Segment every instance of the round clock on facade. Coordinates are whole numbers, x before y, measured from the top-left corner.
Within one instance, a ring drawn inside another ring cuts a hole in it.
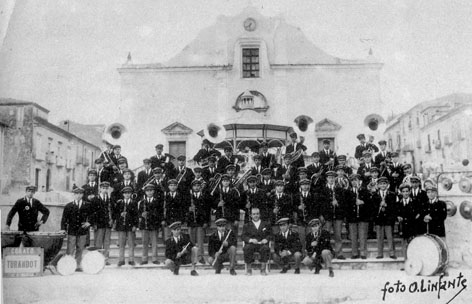
[[[245,30],[250,31],[254,31],[256,27],[256,22],[254,19],[250,18],[249,18],[244,21],[244,26]]]

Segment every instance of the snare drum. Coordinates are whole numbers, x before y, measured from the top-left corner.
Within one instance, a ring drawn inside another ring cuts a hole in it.
[[[408,245],[407,252],[408,261],[418,261],[412,264],[421,264],[421,271],[418,271],[420,275],[430,276],[443,273],[446,268],[447,268],[449,260],[447,245],[440,237],[430,234],[425,234],[414,238]],[[412,274],[416,273],[412,270]]]
[[[104,255],[99,251],[102,251],[91,247],[87,248],[89,249],[84,250],[84,252],[82,258],[81,265],[84,273],[91,274],[96,274],[103,270],[105,266],[105,259]]]

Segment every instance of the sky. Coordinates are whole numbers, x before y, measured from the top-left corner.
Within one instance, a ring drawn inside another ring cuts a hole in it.
[[[54,123],[67,118],[82,123],[112,123],[119,115],[120,79],[117,71],[130,51],[134,63],[151,63],[164,62],[176,55],[195,38],[200,30],[213,24],[219,15],[236,16],[248,5],[256,6],[265,17],[283,15],[288,23],[299,27],[314,44],[333,56],[349,59],[364,59],[371,47],[375,57],[384,64],[381,74],[381,97],[388,106],[387,112],[399,113],[407,110],[417,103],[457,92],[472,93],[472,21],[472,1],[410,1],[356,0],[348,1],[326,0],[245,1],[237,0],[175,0],[171,1],[157,0],[41,0],[0,0],[0,40],[4,36],[0,51],[0,96],[32,101],[50,109],[49,120]]]

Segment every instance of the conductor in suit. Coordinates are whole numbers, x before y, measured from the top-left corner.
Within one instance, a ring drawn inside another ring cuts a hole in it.
[[[36,186],[26,186],[26,193],[25,197],[18,199],[13,207],[8,214],[6,222],[6,227],[4,228],[6,231],[10,230],[11,221],[17,212],[19,216],[18,227],[18,231],[24,231],[28,232],[33,231],[38,231],[40,226],[46,222],[48,218],[49,214],[49,210],[38,200],[33,197],[36,190]],[[40,220],[38,220],[38,213],[41,212],[42,216]]]
[[[294,132],[290,134],[291,143],[286,147],[285,154],[293,153],[294,152],[299,150],[303,150],[303,153],[307,150],[307,147],[303,145],[303,143],[301,139],[300,142],[297,142],[298,134]],[[292,164],[295,168],[304,167],[305,165],[304,159],[302,154],[297,160],[292,163]]]
[[[246,275],[252,275],[252,264],[254,261],[254,252],[260,252],[261,271],[261,275],[267,275],[265,267],[269,259],[270,253],[269,241],[271,228],[269,223],[261,221],[260,216],[260,210],[257,208],[251,208],[251,221],[243,226],[242,240],[244,241],[244,245],[243,249],[244,255],[244,261],[247,267]]]

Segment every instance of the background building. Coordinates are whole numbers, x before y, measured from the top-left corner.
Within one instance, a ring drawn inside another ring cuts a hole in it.
[[[87,171],[94,166],[94,160],[100,155],[101,135],[105,126],[88,126],[84,126],[85,132],[80,136],[73,134],[72,130],[80,134],[80,124],[71,123],[70,133],[66,124],[62,123],[60,127],[49,122],[48,117],[49,110],[33,102],[10,99],[0,99],[0,179],[1,193],[5,194],[19,192],[24,193],[24,185],[36,185],[39,191],[68,191],[72,189],[73,184],[80,186],[86,181]]]
[[[365,60],[347,60],[331,56],[317,47],[295,26],[286,23],[282,17],[264,17],[255,8],[249,7],[236,16],[219,16],[215,24],[205,29],[178,54],[167,62],[135,64],[130,54],[126,63],[118,69],[121,79],[120,120],[129,130],[120,140],[124,155],[128,156],[132,168],[140,164],[141,160],[154,152],[154,145],[160,142],[166,145],[165,150],[174,155],[185,154],[189,157],[193,156],[200,147],[202,132],[210,122],[225,125],[227,143],[236,151],[251,141],[264,139],[276,145],[283,144],[287,138],[295,118],[303,114],[313,118],[312,131],[307,133],[305,142],[309,153],[320,149],[322,140],[328,138],[338,153],[353,155],[357,142],[356,135],[367,130],[371,133],[382,135],[383,131],[383,103],[380,97],[380,72],[382,65],[370,53]],[[374,120],[371,131],[366,126]]]
[[[406,112],[388,120],[385,135],[388,141],[388,149],[395,151],[399,151],[404,162],[412,163],[416,172],[421,173],[426,177],[445,171],[456,171],[467,170],[462,161],[472,159],[472,94],[453,94],[433,100],[427,101],[418,104]]]

